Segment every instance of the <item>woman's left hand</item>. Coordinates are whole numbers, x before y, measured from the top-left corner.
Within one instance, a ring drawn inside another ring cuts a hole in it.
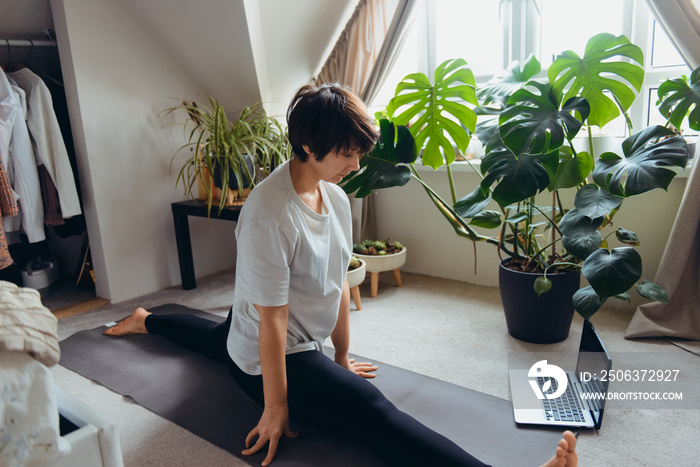
[[[377,375],[374,373],[370,373],[377,371],[377,367],[368,362],[356,362],[355,359],[349,359],[346,357],[340,361],[336,360],[336,363],[353,372],[364,378],[373,378]]]

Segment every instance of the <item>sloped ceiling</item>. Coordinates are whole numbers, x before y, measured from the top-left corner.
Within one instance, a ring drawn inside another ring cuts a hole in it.
[[[275,102],[285,107],[298,87],[306,83],[321,66],[353,10],[357,0],[152,0],[121,0],[159,39],[182,63],[191,74],[199,79],[203,88],[226,105],[228,94],[249,95],[249,102],[230,104],[229,109],[251,104],[256,101]]]
[[[355,8],[359,0],[249,0],[246,5],[257,4],[263,33],[264,58],[256,55],[256,62],[260,64],[258,59],[265,60],[261,68],[266,69],[268,90],[263,89],[263,100],[268,104],[268,111],[275,115],[283,114],[296,89],[305,84],[319,71]]]
[[[150,31],[163,48],[170,51],[180,62],[182,67],[199,81],[205,91],[215,97],[230,111],[251,104],[260,99],[259,91],[243,2],[242,0],[121,0],[145,29]]]
[[[307,82],[319,70],[359,0],[119,0],[154,38],[180,61],[184,71],[194,76],[208,93],[216,97],[231,111],[260,100],[268,104],[268,111],[281,116],[296,89]],[[2,0],[3,10],[0,16],[0,38],[19,39],[46,39],[46,29],[54,29],[49,0]],[[248,96],[242,102],[240,96]]]

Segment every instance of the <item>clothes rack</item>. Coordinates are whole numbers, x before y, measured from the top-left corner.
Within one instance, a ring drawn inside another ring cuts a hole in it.
[[[39,40],[17,39],[0,39],[3,45],[11,47],[56,47],[57,43],[52,40]]]

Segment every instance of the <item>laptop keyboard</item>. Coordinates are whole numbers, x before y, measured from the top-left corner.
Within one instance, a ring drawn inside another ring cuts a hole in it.
[[[574,422],[584,422],[584,418],[579,400],[574,391],[574,387],[569,376],[567,374],[568,382],[567,389],[563,395],[555,399],[543,399],[542,401],[545,414],[547,420]],[[558,386],[555,379],[551,379],[552,389],[552,393],[556,391]],[[545,382],[545,378],[539,377],[537,378],[540,388]]]
[[[585,391],[590,394],[606,394],[606,389],[600,381],[600,380],[594,378],[589,381],[583,384]],[[590,405],[594,410],[601,410],[603,406],[601,401],[596,398],[592,398],[588,400]]]

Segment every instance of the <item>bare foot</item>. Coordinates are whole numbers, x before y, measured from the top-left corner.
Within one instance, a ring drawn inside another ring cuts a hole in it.
[[[555,456],[541,467],[577,467],[577,454],[575,450],[576,446],[576,436],[570,431],[568,430],[563,433],[563,437],[559,442],[557,447]]]
[[[148,332],[145,326],[145,320],[151,313],[144,309],[139,307],[133,312],[131,316],[121,321],[115,326],[108,328],[104,333],[105,335],[116,336],[135,334],[147,334]]]

